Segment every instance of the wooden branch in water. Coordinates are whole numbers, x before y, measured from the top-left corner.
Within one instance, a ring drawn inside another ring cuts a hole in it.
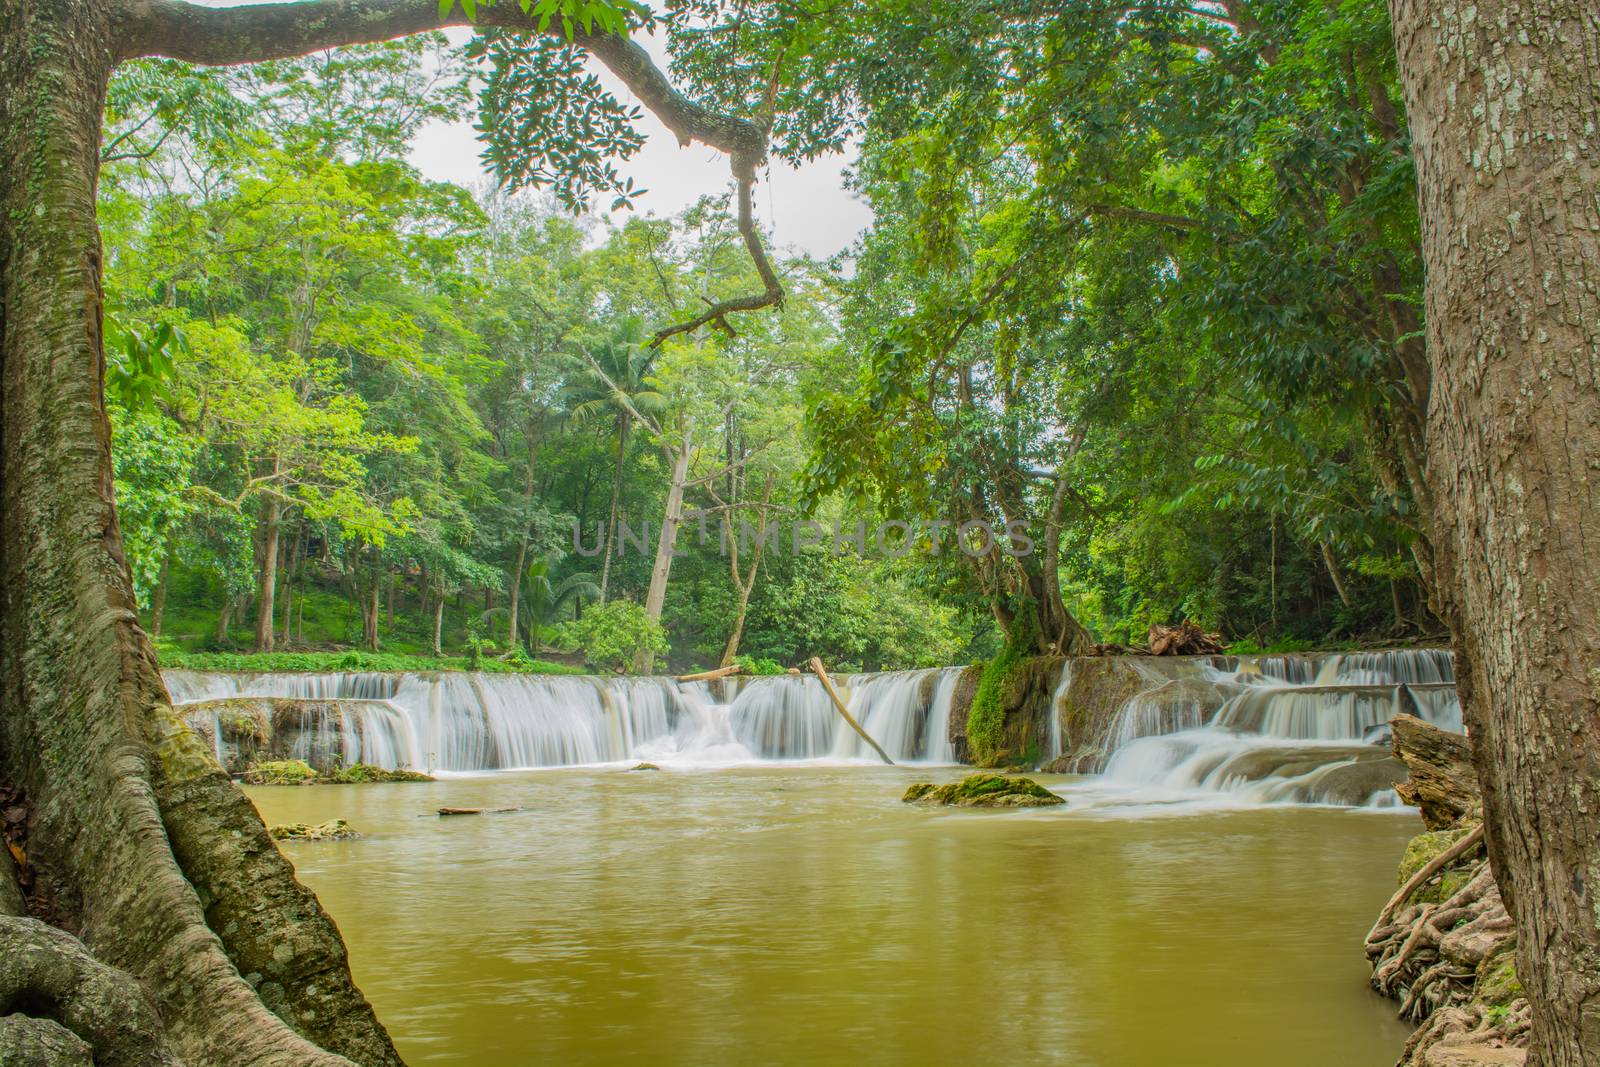
[[[854,731],[874,749],[885,764],[893,766],[894,762],[881,747],[864,729],[850,713],[832,683],[819,657],[811,657],[810,666],[819,679],[838,712]]]
[[[742,673],[744,667],[735,664],[728,666],[686,675],[677,676],[675,681],[688,682],[712,680]]]

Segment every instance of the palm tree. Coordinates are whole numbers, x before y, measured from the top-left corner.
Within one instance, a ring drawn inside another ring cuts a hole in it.
[[[561,393],[572,419],[582,420],[610,413],[614,421],[615,447],[615,468],[597,601],[603,605],[606,600],[624,476],[626,450],[636,411],[647,413],[660,407],[663,398],[645,385],[658,350],[646,346],[644,329],[637,319],[624,319],[606,338],[585,347],[583,355],[574,361],[574,369]]]
[[[599,598],[600,591],[593,581],[592,575],[585,572],[574,573],[557,584],[551,582],[550,573],[556,560],[555,556],[534,560],[529,566],[526,575],[528,615],[530,629],[529,650],[534,657],[538,657],[540,645],[539,633],[548,615],[558,615],[564,603],[570,599],[576,603],[582,600]]]

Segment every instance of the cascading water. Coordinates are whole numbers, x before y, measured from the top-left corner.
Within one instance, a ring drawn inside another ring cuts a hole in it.
[[[221,759],[225,724],[274,737],[272,751],[326,766],[360,761],[384,766],[460,772],[609,763],[636,760],[685,766],[724,766],[773,760],[877,761],[874,753],[841,719],[816,677],[792,675],[682,683],[668,679],[489,674],[210,674],[171,670],[167,687],[192,723],[205,718]],[[1403,710],[1449,730],[1462,728],[1449,654],[1440,649],[1309,656],[1124,657],[1113,661],[1064,660],[1047,708],[1034,708],[1037,742],[1050,757],[1066,756],[1063,766],[1102,772],[1066,788],[1080,803],[1314,803],[1373,806],[1393,803],[1392,783],[1404,774],[1384,743],[1388,720]],[[963,668],[951,668],[836,676],[837,688],[855,718],[897,763],[953,764],[952,716]],[[1117,697],[1096,696],[1086,717],[1076,680],[1105,676],[1115,667]],[[242,712],[227,699],[294,698],[285,705]]]
[[[189,714],[209,714],[209,732],[222,759],[223,707],[204,703],[239,698],[291,698],[295,703],[286,720],[269,724],[285,742],[286,755],[322,765],[361,762],[434,771],[472,771],[595,764],[640,759],[692,765],[725,765],[777,759],[877,759],[863,741],[843,723],[816,678],[787,676],[755,679],[738,688],[651,678],[615,678],[465,673],[417,674],[212,674],[177,670],[165,674],[175,704],[196,706]],[[852,713],[897,762],[953,763],[948,717],[961,667],[838,677]]]
[[[1102,750],[1108,753],[1103,776],[1089,790],[1120,802],[1165,804],[1201,800],[1255,803],[1312,803],[1354,806],[1394,806],[1392,784],[1405,774],[1382,743],[1387,722],[1404,711],[1450,731],[1462,728],[1449,653],[1439,649],[1237,660],[1229,657],[1167,662],[1188,664],[1188,670],[1128,699],[1112,722]],[[1213,693],[1209,715],[1204,691]],[[1172,689],[1189,685],[1189,696]]]

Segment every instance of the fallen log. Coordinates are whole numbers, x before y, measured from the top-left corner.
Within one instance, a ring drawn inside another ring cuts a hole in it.
[[[524,809],[517,807],[483,808],[476,807],[442,807],[436,810],[439,817],[517,812]]]
[[[706,681],[736,675],[743,673],[744,668],[736,664],[705,671],[677,676],[675,681],[684,682]]]
[[[881,747],[864,729],[851,714],[834,687],[819,657],[812,657],[809,664],[833,702],[835,708],[840,715],[862,739],[866,741],[877,753],[884,763],[893,766],[894,762]]]
[[[1147,637],[1150,654],[1155,656],[1174,655],[1197,655],[1220,654],[1225,650],[1220,635],[1207,633],[1194,623],[1187,620],[1175,625],[1158,624],[1150,627]]]

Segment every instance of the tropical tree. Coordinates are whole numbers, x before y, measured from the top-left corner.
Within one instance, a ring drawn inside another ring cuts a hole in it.
[[[570,600],[576,605],[587,599],[599,599],[599,588],[593,580],[593,576],[585,572],[575,572],[556,582],[552,579],[552,572],[559,561],[548,557],[531,562],[523,579],[527,590],[529,633],[528,650],[536,658],[541,650],[540,629],[549,620],[559,614],[565,604]]]

